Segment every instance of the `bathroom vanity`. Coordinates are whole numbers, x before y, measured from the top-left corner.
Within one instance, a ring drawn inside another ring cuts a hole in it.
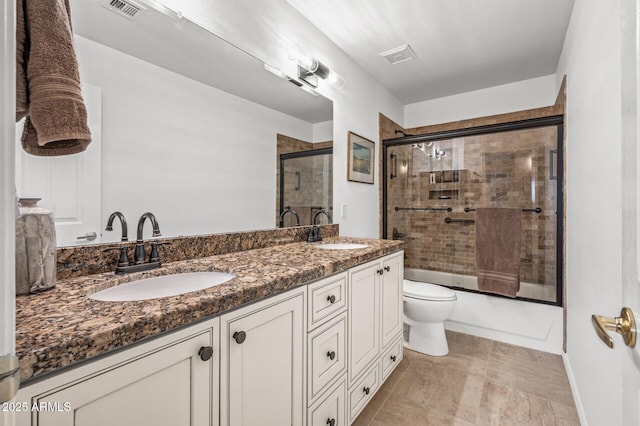
[[[24,374],[41,375],[28,381],[15,398],[18,425],[200,425],[350,425],[402,359],[402,298],[403,254],[401,243],[383,240],[341,239],[336,242],[365,243],[367,248],[347,250],[320,250],[312,244],[298,243],[175,263],[169,273],[208,267],[235,272],[235,279],[210,289],[159,300],[119,303],[91,301],[76,288],[77,282],[59,283],[59,291],[68,291],[70,309],[89,308],[85,320],[96,323],[92,341],[87,335],[78,336],[85,346],[73,348],[74,356],[91,360],[65,362],[58,352],[63,351],[64,342],[51,343],[51,360],[47,360],[47,348],[38,348],[37,356],[20,358]],[[85,286],[105,287],[103,274],[97,277],[86,276]],[[135,330],[142,334],[132,344],[120,334]],[[99,350],[110,346],[101,336],[114,336],[110,351]],[[128,322],[127,313],[135,317],[146,311],[146,315]],[[146,322],[143,327],[133,327],[142,320]],[[120,321],[115,321],[111,315],[120,315]]]

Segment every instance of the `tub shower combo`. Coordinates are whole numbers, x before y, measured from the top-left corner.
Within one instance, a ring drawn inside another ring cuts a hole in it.
[[[480,292],[476,271],[476,236],[475,217],[478,209],[493,208],[514,208],[521,211],[519,268],[516,258],[516,273],[520,285],[514,299],[562,306],[562,243],[563,121],[561,115],[509,123],[428,134],[414,135],[398,131],[403,136],[383,141],[383,234],[385,238],[405,240],[405,318],[409,326],[408,346],[433,355],[444,355],[448,352],[442,324],[454,308],[456,291]]]

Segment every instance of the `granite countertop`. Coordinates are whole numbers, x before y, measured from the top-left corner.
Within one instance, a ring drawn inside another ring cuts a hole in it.
[[[164,264],[162,268],[150,271],[121,275],[106,273],[59,280],[53,289],[37,294],[16,297],[16,353],[20,361],[22,380],[31,379],[86,359],[197,321],[333,274],[403,248],[403,242],[397,241],[339,237],[312,244],[295,243]],[[127,302],[104,302],[92,300],[86,296],[108,287],[147,277],[176,273],[201,271],[217,271],[233,273],[237,276],[226,283],[203,290],[165,298]],[[369,244],[368,248],[353,250],[321,250],[311,246],[330,242],[351,242]]]

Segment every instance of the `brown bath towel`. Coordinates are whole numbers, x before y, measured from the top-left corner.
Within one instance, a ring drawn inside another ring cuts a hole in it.
[[[514,208],[478,208],[476,212],[475,233],[476,272],[479,290],[511,297],[515,297],[520,285],[519,277],[522,216],[522,210]]]
[[[46,156],[55,156],[79,153],[86,149],[91,140],[91,136],[87,123],[87,112],[81,95],[78,68],[74,47],[69,5],[68,0],[17,0],[17,46],[16,50],[17,74],[17,104],[16,119],[26,116],[22,140],[22,145],[25,151],[33,155]]]

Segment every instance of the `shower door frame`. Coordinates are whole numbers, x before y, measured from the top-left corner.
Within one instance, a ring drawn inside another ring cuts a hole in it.
[[[328,147],[326,148],[316,149],[312,150],[298,151],[289,153],[285,153],[281,154],[279,159],[280,163],[279,190],[279,215],[281,215],[284,210],[284,191],[285,181],[284,166],[284,162],[289,159],[301,158],[310,156],[327,155],[333,155],[333,147]],[[332,195],[332,205],[333,203],[333,193]],[[328,209],[331,206],[327,206]]]
[[[557,182],[556,195],[556,302],[519,297],[515,299],[530,302],[563,307],[563,290],[564,286],[563,273],[564,247],[564,198],[563,194],[564,184],[564,115],[555,115],[544,117],[480,126],[416,135],[403,136],[398,138],[384,139],[382,143],[382,238],[387,240],[387,187],[389,176],[389,168],[387,158],[388,148],[396,146],[425,142],[429,142],[462,137],[529,129],[555,126],[557,130],[556,177]],[[458,290],[483,294],[488,294],[483,292],[469,289],[455,289]],[[507,297],[499,295],[491,295],[498,297]]]

